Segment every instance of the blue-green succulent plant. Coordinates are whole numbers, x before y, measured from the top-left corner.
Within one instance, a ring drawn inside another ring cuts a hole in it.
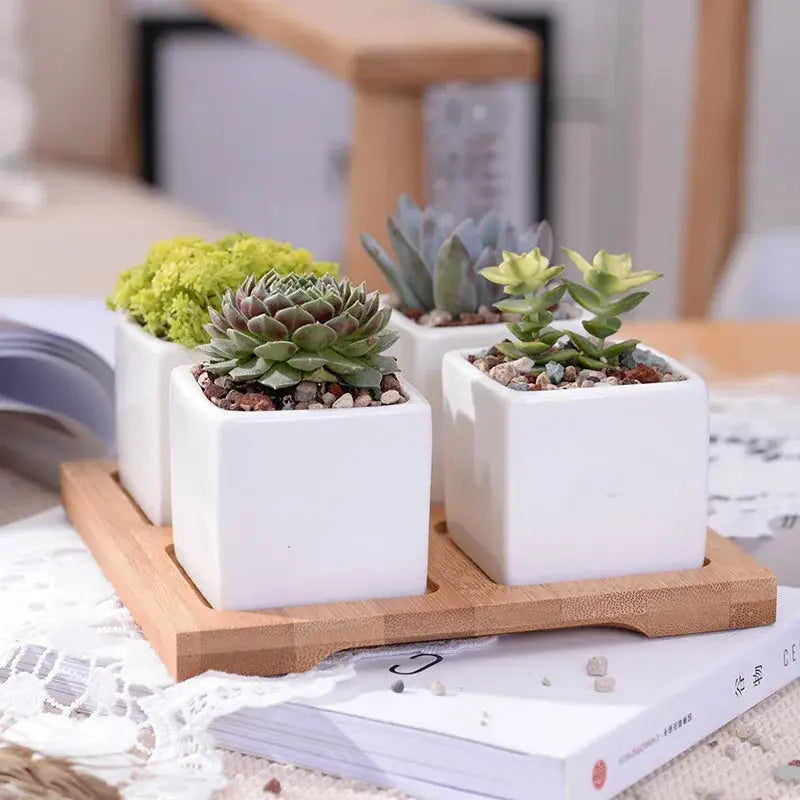
[[[552,252],[553,236],[549,222],[543,221],[520,232],[496,210],[489,211],[477,224],[469,217],[452,228],[447,226],[430,206],[422,210],[409,197],[401,196],[398,201],[396,213],[387,219],[388,234],[395,258],[391,258],[371,235],[362,232],[361,241],[366,251],[382,271],[395,294],[401,310],[417,310],[424,313],[437,309],[446,311],[456,317],[463,313],[474,313],[482,306],[491,307],[502,298],[502,287],[479,278],[480,271],[499,262],[504,250],[515,253],[532,251],[535,247],[549,259]]]

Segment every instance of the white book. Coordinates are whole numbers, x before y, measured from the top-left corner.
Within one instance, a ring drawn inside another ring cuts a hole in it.
[[[780,588],[778,620],[772,627],[649,640],[635,633],[608,629],[582,630],[512,635],[488,640],[485,645],[443,655],[439,645],[410,647],[403,655],[377,653],[356,662],[356,675],[324,696],[257,710],[247,709],[216,721],[211,730],[221,747],[400,789],[422,798],[479,797],[554,800],[601,800],[613,797],[800,675],[800,588]],[[616,684],[612,693],[597,692],[585,666],[589,657],[603,654]],[[444,685],[447,694],[438,697],[429,690],[435,680]],[[400,678],[406,684],[403,693],[393,693],[390,685]]]

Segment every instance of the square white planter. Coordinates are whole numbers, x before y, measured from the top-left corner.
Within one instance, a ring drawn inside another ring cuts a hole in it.
[[[523,585],[695,568],[703,564],[706,538],[709,413],[706,384],[696,374],[665,356],[672,369],[688,377],[686,381],[557,391],[521,392],[508,389],[477,370],[466,359],[467,352],[448,352],[443,364],[446,465],[446,512],[448,528],[456,543],[497,583]]]
[[[433,429],[431,485],[431,503],[441,505],[444,501],[443,414],[442,391],[442,360],[448,351],[465,349],[472,351],[493,346],[508,338],[509,333],[505,323],[481,325],[442,327],[429,327],[420,325],[397,310],[393,310],[390,324],[399,334],[399,338],[389,352],[397,358],[403,376],[409,381],[426,397],[431,407]],[[554,327],[578,329],[581,321],[577,319],[559,320],[553,323]]]
[[[161,526],[170,524],[169,418],[169,379],[173,367],[197,362],[200,358],[194,350],[154,337],[137,324],[119,316],[115,337],[115,382],[118,465],[121,482],[152,523]]]
[[[187,366],[173,371],[171,398],[173,540],[177,559],[209,603],[216,609],[251,610],[293,605],[420,595],[426,590],[428,550],[431,422],[428,402],[405,382],[408,402],[391,407],[261,412],[240,412],[220,409],[207,400]]]

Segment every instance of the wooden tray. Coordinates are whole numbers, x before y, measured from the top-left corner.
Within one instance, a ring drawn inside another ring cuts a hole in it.
[[[170,529],[152,526],[116,479],[115,465],[107,460],[66,463],[62,469],[62,494],[65,511],[170,672],[178,681],[211,669],[251,675],[274,675],[309,669],[334,652],[349,648],[538,630],[590,626],[613,626],[634,630],[653,637],[768,625],[775,621],[777,590],[775,577],[729,541],[709,531],[706,564],[697,570],[523,587],[498,586],[455,546],[446,532],[441,509],[432,509],[428,594],[416,597],[285,608],[251,612],[213,611],[174,559]]]

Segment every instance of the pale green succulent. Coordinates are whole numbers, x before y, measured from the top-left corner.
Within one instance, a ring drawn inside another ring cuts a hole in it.
[[[430,206],[422,210],[411,200],[404,196],[399,198],[396,213],[387,219],[387,228],[395,259],[391,259],[372,236],[362,232],[361,240],[365,249],[381,270],[395,293],[402,310],[418,310],[424,313],[437,309],[448,311],[455,317],[463,313],[475,313],[480,306],[492,307],[503,293],[499,287],[477,279],[481,270],[498,262],[503,251],[521,252],[538,248],[549,257],[552,250],[552,230],[546,220],[520,233],[496,211],[489,211],[477,224],[469,217],[452,229],[447,227]]]
[[[559,353],[553,346],[564,336],[563,332],[549,327],[554,318],[551,308],[559,303],[567,287],[563,283],[547,290],[547,284],[559,276],[564,270],[564,266],[550,266],[549,259],[536,247],[530,252],[525,254],[503,253],[503,260],[499,265],[481,269],[481,275],[491,282],[503,286],[506,293],[520,297],[498,301],[494,305],[496,309],[519,316],[518,320],[508,325],[508,329],[515,337],[516,341],[499,343],[496,348],[509,358],[515,359],[526,356],[541,364],[551,361],[567,361],[574,357],[574,353]]]
[[[367,293],[364,284],[355,287],[346,279],[338,281],[329,275],[322,278],[294,275],[282,276],[272,270],[257,281],[251,276],[234,293],[228,290],[223,297],[221,311],[209,309],[211,321],[205,328],[212,341],[198,348],[208,356],[203,368],[214,376],[227,375],[237,382],[256,382],[274,390],[290,387],[302,381],[335,382],[361,387],[378,387],[383,376],[397,371],[396,359],[381,354],[397,340],[397,333],[386,329],[392,310],[380,307],[378,292]]]
[[[636,347],[638,340],[628,340],[606,345],[606,339],[616,333],[621,327],[620,314],[633,310],[650,294],[645,291],[626,292],[663,277],[654,271],[632,271],[631,254],[612,255],[601,249],[595,256],[591,265],[578,252],[564,248],[565,252],[582,273],[586,286],[565,280],[566,289],[577,304],[594,314],[593,318],[582,323],[585,330],[595,338],[591,339],[574,332],[566,332],[570,339],[580,353],[580,363],[591,368],[599,368],[618,363],[621,356]]]

